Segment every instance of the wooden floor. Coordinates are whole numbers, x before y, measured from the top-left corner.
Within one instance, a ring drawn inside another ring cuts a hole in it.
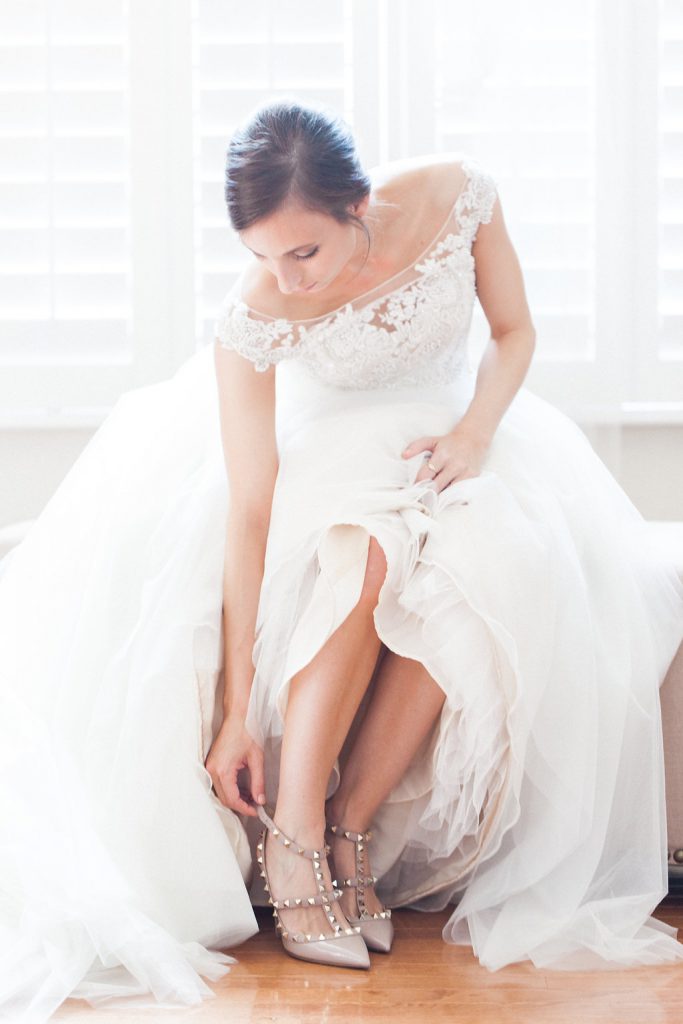
[[[391,954],[371,954],[372,965],[369,971],[326,967],[301,962],[285,954],[273,928],[271,911],[256,909],[261,931],[241,946],[226,951],[240,960],[223,979],[211,985],[217,997],[190,1009],[125,1012],[94,1010],[82,1001],[67,1000],[51,1019],[89,1024],[148,1024],[152,1022],[191,1021],[196,1024],[246,1024],[250,1022],[284,1022],[288,1024],[340,1024],[345,1021],[380,1024],[476,1024],[595,1024],[658,1024],[683,1021],[683,964],[586,973],[540,970],[527,961],[492,972],[478,964],[469,947],[448,945],[441,939],[441,929],[450,912],[427,914],[404,910],[393,911],[396,933]],[[658,907],[655,916],[683,930],[683,901],[669,899]]]

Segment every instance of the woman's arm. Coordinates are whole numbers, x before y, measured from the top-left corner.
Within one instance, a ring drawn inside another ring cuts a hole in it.
[[[253,364],[233,350],[215,343],[214,352],[219,401],[222,440],[229,486],[229,503],[224,562],[224,599],[225,673],[224,712],[243,720],[246,714],[254,671],[252,653],[273,494],[279,464],[275,430],[275,366],[264,372],[255,371]]]
[[[263,573],[268,530],[268,520],[250,514],[240,507],[231,511],[228,518],[224,563],[223,614],[225,661],[224,718],[233,717],[245,721],[254,672],[252,658],[257,612]]]
[[[437,492],[454,482],[478,475],[490,443],[503,415],[522,384],[528,370],[535,347],[536,332],[531,320],[520,263],[505,226],[500,200],[496,197],[490,222],[479,224],[473,250],[477,294],[491,329],[491,335],[478,369],[474,395],[467,409],[452,431],[442,437],[423,436],[412,441],[402,453],[406,459],[428,448],[433,456],[421,466],[415,480],[433,479]]]
[[[504,413],[522,384],[528,370],[535,347],[536,332],[531,319],[520,263],[506,228],[499,197],[497,196],[489,223],[479,225],[472,252],[474,258],[477,296],[491,328],[491,335],[478,369],[475,393],[467,410],[456,428],[460,434],[471,436],[488,446]]]

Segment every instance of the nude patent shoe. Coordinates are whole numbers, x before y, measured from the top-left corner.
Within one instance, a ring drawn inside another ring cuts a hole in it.
[[[334,881],[332,891],[326,888],[321,867],[329,848],[326,844],[322,851],[303,847],[280,830],[261,805],[257,805],[257,814],[266,827],[261,831],[257,848],[257,859],[261,876],[276,920],[276,929],[280,934],[285,951],[296,958],[319,964],[366,969],[370,967],[368,951],[359,926],[342,928],[332,910],[330,903],[337,900],[341,894]],[[265,838],[268,830],[290,851],[311,861],[319,894],[274,899],[271,895],[268,874],[265,862]],[[295,908],[303,905],[322,906],[334,931],[332,935],[322,933],[314,934],[288,931],[280,919],[279,908]]]
[[[342,888],[355,888],[358,916],[352,917],[346,915],[350,925],[360,929],[360,933],[369,949],[379,952],[389,952],[393,941],[394,927],[391,918],[391,910],[387,908],[372,914],[367,909],[365,903],[365,890],[370,886],[374,886],[378,879],[375,875],[365,876],[363,868],[363,851],[372,836],[372,831],[356,832],[327,822],[327,828],[336,836],[344,838],[355,843],[356,875],[341,881]]]

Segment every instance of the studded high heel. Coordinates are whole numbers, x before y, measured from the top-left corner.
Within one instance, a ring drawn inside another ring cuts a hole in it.
[[[333,880],[333,890],[327,889],[323,880],[321,865],[330,847],[325,844],[323,851],[303,847],[282,832],[261,805],[257,805],[257,814],[266,827],[261,831],[257,847],[257,859],[266,892],[276,920],[276,929],[279,933],[286,952],[294,957],[316,963],[369,969],[370,963],[367,947],[358,927],[342,928],[333,912],[330,904],[338,899],[341,893]],[[265,863],[265,838],[268,831],[292,852],[311,860],[318,891],[318,895],[272,899],[267,869]],[[321,905],[335,934],[294,932],[286,929],[280,918],[280,909]]]
[[[372,831],[356,832],[327,822],[327,827],[335,836],[344,838],[355,843],[356,873],[354,877],[344,879],[341,883],[342,888],[355,888],[358,916],[354,917],[346,916],[349,924],[356,928],[360,928],[360,933],[369,949],[380,952],[390,952],[395,928],[391,919],[391,909],[386,908],[376,913],[369,913],[365,903],[365,889],[376,884],[378,879],[375,875],[365,876],[364,872],[363,857],[364,848],[372,836]]]

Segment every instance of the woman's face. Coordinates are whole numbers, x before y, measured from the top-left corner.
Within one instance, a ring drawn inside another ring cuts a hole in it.
[[[341,224],[329,215],[307,209],[291,201],[238,234],[242,242],[275,277],[280,291],[285,294],[320,293],[337,279],[345,268],[361,263],[367,247],[365,237],[358,227],[350,223]],[[360,217],[366,212],[370,196],[348,209]],[[344,284],[341,277],[338,284]]]

